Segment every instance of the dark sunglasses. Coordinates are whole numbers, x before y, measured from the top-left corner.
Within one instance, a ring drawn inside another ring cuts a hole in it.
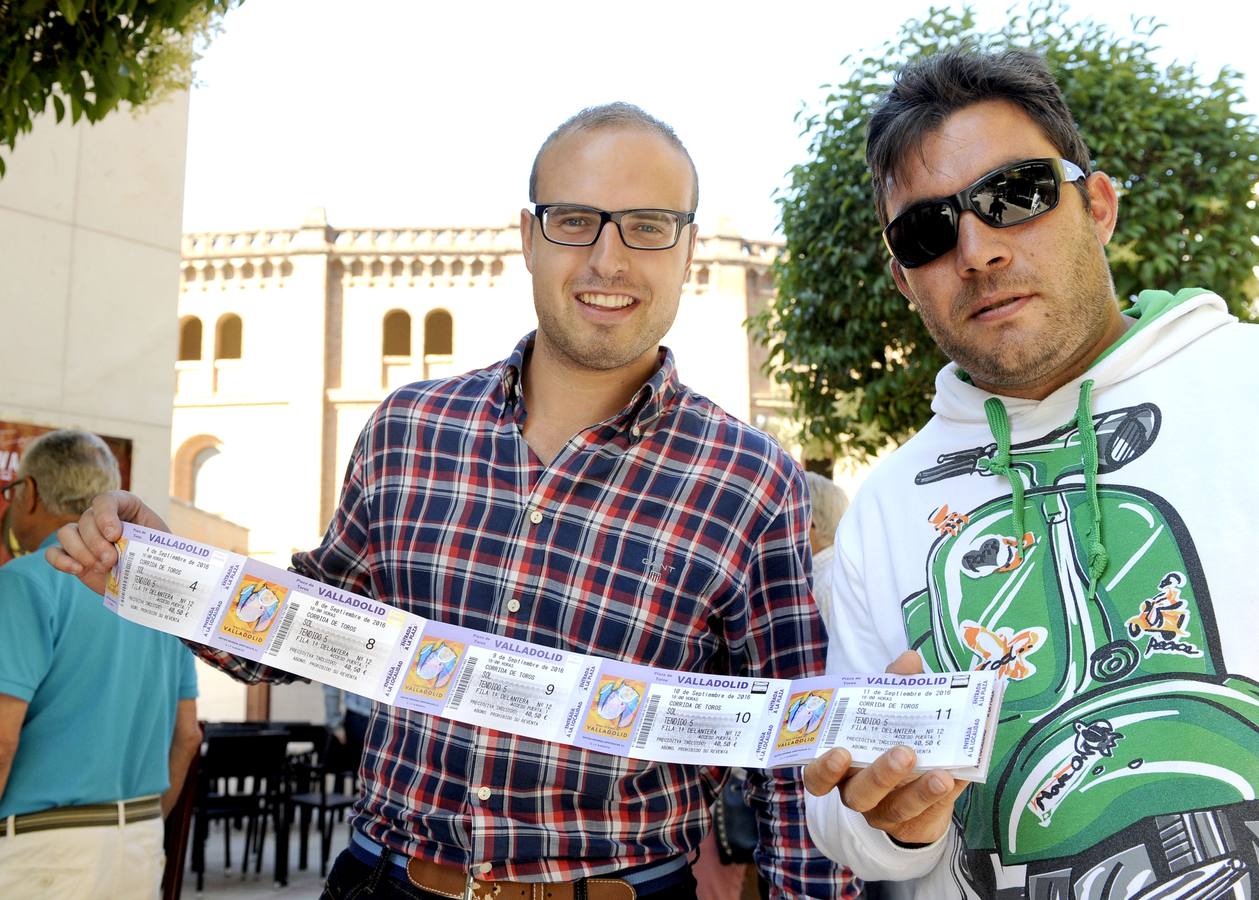
[[[1060,200],[1060,184],[1083,180],[1087,176],[1077,165],[1066,159],[1045,158],[1025,160],[1010,164],[986,174],[953,196],[924,201],[911,206],[890,222],[882,233],[890,253],[903,268],[916,268],[937,259],[956,246],[961,213],[971,211],[988,226],[1003,228],[1027,222],[1053,210]]]

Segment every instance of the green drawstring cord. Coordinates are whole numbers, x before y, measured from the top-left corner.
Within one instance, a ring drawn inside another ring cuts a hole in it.
[[[1097,439],[1091,412],[1092,379],[1082,382],[1076,417],[1076,424],[1079,435],[1091,524],[1087,534],[1088,600],[1095,600],[1098,582],[1108,566],[1108,555],[1102,540],[1102,516],[1097,489],[1098,461]],[[993,474],[1006,477],[1011,486],[1013,511],[1014,539],[1021,547],[1024,533],[1024,485],[1022,475],[1014,470],[1011,451],[1011,431],[1005,407],[997,397],[989,397],[984,405],[989,426],[997,445],[997,450],[993,458],[977,460],[977,467]]]
[[[1089,580],[1088,597],[1090,601],[1095,599],[1098,582],[1105,571],[1108,563],[1108,555],[1102,540],[1102,517],[1097,489],[1098,461],[1097,440],[1091,412],[1091,400],[1092,380],[1086,380],[1081,384],[1079,405],[1077,411],[1077,427],[1080,437],[1087,497],[1092,520],[1091,529],[1087,537],[1087,555]]]
[[[979,459],[976,463],[977,467],[991,473],[1005,477],[1010,483],[1012,492],[1014,537],[1017,546],[1021,547],[1024,533],[1024,487],[1022,475],[1016,472],[1011,465],[1011,432],[1007,414],[1004,406],[998,398],[990,397],[985,402],[984,406],[990,429],[997,443],[997,452],[992,459]]]

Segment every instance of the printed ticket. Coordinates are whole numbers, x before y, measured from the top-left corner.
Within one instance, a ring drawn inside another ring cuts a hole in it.
[[[668,762],[760,768],[803,764],[834,747],[846,747],[857,766],[868,764],[897,743],[913,747],[921,770],[942,768],[965,780],[985,779],[1004,685],[993,671],[913,675],[840,675],[791,680],[677,672],[576,653],[433,621],[225,550],[126,524],[117,562],[107,581],[105,604],[129,620],[388,704],[476,726],[631,758]]]

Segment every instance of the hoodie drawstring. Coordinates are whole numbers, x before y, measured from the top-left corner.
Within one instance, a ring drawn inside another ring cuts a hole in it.
[[[1097,441],[1091,410],[1092,380],[1085,380],[1081,386],[1075,424],[1079,435],[1084,473],[1088,512],[1090,521],[1085,537],[1089,583],[1087,595],[1089,601],[1095,600],[1098,584],[1108,565],[1108,555],[1102,540],[1102,516],[1097,487],[1097,479],[1099,464]],[[989,426],[996,443],[996,451],[991,459],[976,460],[977,467],[992,474],[1005,477],[1011,485],[1014,540],[1021,543],[1025,534],[1024,483],[1022,475],[1013,469],[1011,448],[1011,430],[1006,409],[997,397],[989,397],[985,402],[984,407]]]
[[[1090,530],[1086,537],[1088,573],[1089,577],[1088,600],[1095,600],[1097,585],[1108,564],[1108,555],[1102,540],[1102,517],[1097,488],[1097,478],[1099,464],[1097,442],[1091,410],[1091,394],[1093,383],[1092,379],[1082,382],[1076,418],[1084,466],[1086,493],[1091,517]]]
[[[985,402],[984,407],[990,429],[997,444],[996,454],[990,459],[978,459],[975,466],[993,474],[1005,477],[1011,485],[1013,506],[1014,540],[1021,544],[1024,531],[1024,486],[1022,476],[1013,470],[1011,463],[1011,431],[1005,407],[997,397],[990,397]]]

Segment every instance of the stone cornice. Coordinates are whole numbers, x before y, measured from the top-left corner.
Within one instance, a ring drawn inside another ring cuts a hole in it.
[[[518,228],[511,226],[408,228],[312,228],[226,232],[187,233],[182,237],[181,256],[186,261],[221,259],[275,258],[310,253],[357,257],[380,256],[464,256],[479,258],[520,254]],[[696,252],[696,261],[769,265],[782,250],[782,241],[753,241],[735,235],[700,235]]]
[[[192,233],[182,236],[183,289],[243,287],[247,283],[282,286],[293,267],[292,258],[325,256],[333,276],[350,286],[494,284],[504,272],[510,258],[520,258],[518,227],[514,226],[403,228],[333,228],[319,222],[295,229]],[[746,268],[751,278],[767,283],[767,269],[783,249],[780,241],[751,241],[736,235],[720,234],[699,237],[688,289],[700,293],[707,289],[714,265]]]

